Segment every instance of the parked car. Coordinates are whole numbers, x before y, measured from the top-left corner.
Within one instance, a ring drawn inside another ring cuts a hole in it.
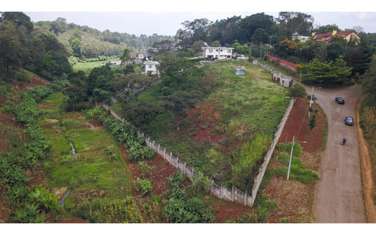
[[[346,116],[344,120],[345,125],[352,126],[354,125],[354,122],[353,117],[349,116]]]
[[[338,104],[344,105],[345,103],[345,101],[343,97],[335,97],[335,102]]]

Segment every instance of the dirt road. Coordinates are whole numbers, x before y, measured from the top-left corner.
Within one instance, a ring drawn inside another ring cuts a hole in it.
[[[327,116],[328,122],[328,140],[325,152],[322,157],[320,169],[320,179],[316,186],[315,193],[314,214],[317,222],[366,222],[365,212],[363,200],[360,165],[356,128],[345,126],[343,122],[344,117],[348,115],[355,117],[356,104],[360,95],[360,88],[356,86],[338,89],[316,89],[314,93],[317,98],[317,102],[323,109]],[[346,105],[339,105],[334,102],[335,96],[340,96],[344,97],[346,101]],[[342,146],[340,143],[344,136],[347,140],[346,146]],[[311,88],[306,90],[310,92]]]

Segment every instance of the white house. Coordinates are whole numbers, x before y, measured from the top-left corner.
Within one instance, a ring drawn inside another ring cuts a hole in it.
[[[158,77],[159,73],[158,66],[159,68],[159,62],[155,61],[150,61],[148,60],[144,62],[145,71],[144,69],[144,71],[146,75],[157,75]]]
[[[273,81],[278,82],[281,86],[286,87],[287,87],[287,88],[292,86],[293,84],[293,79],[290,77],[283,75],[279,73],[273,73],[272,78]]]
[[[203,47],[203,57],[209,59],[231,59],[232,57],[233,52],[233,48],[225,47]]]
[[[303,42],[304,43],[306,42],[311,38],[308,36],[299,35],[298,33],[294,33],[292,36],[292,40],[295,41]]]

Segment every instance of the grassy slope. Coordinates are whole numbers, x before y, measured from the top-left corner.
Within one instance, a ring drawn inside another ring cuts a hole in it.
[[[276,129],[284,112],[288,102],[287,91],[283,88],[270,82],[270,75],[259,68],[248,63],[242,62],[218,62],[218,63],[207,65],[206,70],[210,73],[214,74],[220,85],[211,93],[205,101],[211,103],[215,103],[220,111],[221,119],[217,125],[229,129],[233,126],[237,127],[244,124],[251,132],[252,137],[243,141],[243,145],[253,141],[257,135],[265,135],[267,139],[271,140],[273,133]],[[208,154],[211,149],[219,149],[218,145],[200,141],[196,141],[185,129],[178,131],[174,126],[175,121],[173,116],[169,113],[165,113],[160,115],[146,127],[145,131],[152,135],[155,139],[171,151],[180,155],[188,163],[206,172],[210,167],[210,161]],[[236,155],[242,146],[233,146],[233,148],[220,157],[220,162],[226,162],[227,174],[223,177],[229,180],[231,175],[228,169],[234,163],[238,160],[239,156],[235,157],[235,162],[229,163],[228,162],[232,155]],[[160,102],[154,99],[153,94],[155,87],[146,91],[139,95],[138,99],[147,102]],[[262,157],[262,153],[267,149],[268,145],[264,144],[266,142],[261,140],[262,146],[257,143],[253,145],[257,158]],[[234,75],[234,68],[239,65],[246,66],[247,74],[245,77],[238,77]],[[253,162],[258,161],[255,158]]]
[[[62,94],[58,93],[51,96],[44,101],[39,107],[45,112],[41,124],[46,134],[52,145],[52,155],[45,164],[49,186],[56,189],[58,188],[67,187],[70,192],[69,196],[65,200],[65,208],[72,211],[78,208],[83,200],[96,198],[94,191],[103,194],[105,199],[120,199],[131,195],[131,189],[130,174],[120,157],[119,147],[110,135],[103,128],[90,128],[84,116],[80,113],[67,113],[61,112],[59,107],[62,103],[64,98]],[[77,150],[77,159],[72,158],[69,141],[73,142]],[[109,160],[104,149],[111,149],[116,155],[116,160]]]

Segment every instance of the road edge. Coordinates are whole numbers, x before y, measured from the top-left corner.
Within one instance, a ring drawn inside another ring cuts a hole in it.
[[[368,144],[365,139],[360,124],[360,110],[361,104],[363,99],[359,99],[356,105],[356,125],[357,131],[358,147],[360,160],[361,170],[361,176],[363,196],[363,201],[365,209],[367,221],[372,223],[376,223],[376,210],[373,198],[374,185],[372,173],[372,164],[368,146]]]

